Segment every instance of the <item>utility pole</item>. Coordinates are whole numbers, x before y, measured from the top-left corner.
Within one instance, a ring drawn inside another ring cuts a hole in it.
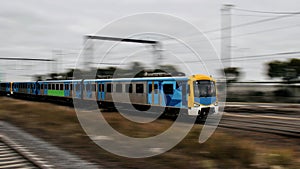
[[[59,50],[52,50],[52,61],[53,59],[52,68],[52,73],[58,73],[58,56]]]
[[[92,40],[88,41],[89,40],[85,40],[84,43],[85,43],[84,46],[84,52],[83,50],[84,54],[83,52],[84,56],[84,61],[83,65],[85,69],[91,70],[93,68],[92,64],[93,65],[94,58],[93,54],[94,56],[94,44]]]
[[[231,10],[234,5],[228,4],[224,4],[221,10],[221,16],[222,20],[221,27],[221,60],[225,68],[230,67],[231,67]]]

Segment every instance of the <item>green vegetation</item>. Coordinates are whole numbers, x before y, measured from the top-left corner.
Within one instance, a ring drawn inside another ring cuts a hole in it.
[[[293,58],[288,61],[274,61],[267,63],[268,69],[267,75],[271,78],[280,78],[285,81],[290,82],[294,81],[292,80],[297,80],[300,75],[300,59]]]
[[[224,71],[226,78],[226,82],[228,83],[237,82],[239,79],[241,74],[240,69],[241,68],[233,67],[226,67],[228,68],[223,68],[225,69],[221,71]]]

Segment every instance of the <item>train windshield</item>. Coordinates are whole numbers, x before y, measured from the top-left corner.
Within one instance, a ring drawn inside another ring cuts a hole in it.
[[[215,82],[207,80],[198,80],[194,82],[194,97],[215,97],[216,95],[216,91]]]

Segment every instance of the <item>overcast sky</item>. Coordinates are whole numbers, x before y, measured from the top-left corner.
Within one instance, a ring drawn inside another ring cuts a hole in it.
[[[0,57],[48,58],[57,57],[57,50],[61,50],[63,57],[57,66],[60,70],[74,67],[77,56],[83,45],[83,35],[94,33],[109,23],[119,18],[134,14],[148,12],[156,12],[168,14],[178,17],[194,25],[200,30],[204,32],[221,29],[221,8],[223,4],[233,4],[236,8],[260,11],[289,12],[300,12],[299,8],[300,4],[299,0],[227,0],[223,1],[215,0],[197,0],[193,1],[173,0],[129,0],[125,1],[109,0],[84,0],[80,1],[72,0],[53,1],[47,0],[2,0],[0,8]],[[232,29],[232,66],[241,67],[244,74],[243,80],[264,80],[268,78],[265,76],[266,62],[273,60],[286,60],[293,57],[299,57],[299,55],[274,56],[251,59],[233,60],[237,57],[244,57],[265,54],[300,51],[300,15],[295,15],[270,21]],[[53,70],[53,65],[48,63],[27,61],[12,61],[0,60],[0,73],[2,80],[11,81],[18,81],[29,80],[33,74],[42,74]],[[275,17],[280,15],[264,13],[253,13],[240,11],[232,9],[232,26],[255,21]],[[206,34],[206,35],[220,56],[220,31],[214,31]]]

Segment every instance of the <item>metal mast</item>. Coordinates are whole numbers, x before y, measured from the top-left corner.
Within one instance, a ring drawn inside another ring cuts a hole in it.
[[[221,28],[221,60],[225,68],[227,67],[231,67],[231,8],[234,6],[230,4],[224,4],[221,10],[222,19]]]

